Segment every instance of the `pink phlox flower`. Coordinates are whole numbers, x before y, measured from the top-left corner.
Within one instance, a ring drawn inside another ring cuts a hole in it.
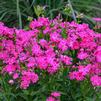
[[[97,75],[95,75],[90,78],[90,79],[93,86],[101,86],[101,77]]]
[[[61,55],[60,57],[61,61],[65,63],[67,65],[71,65],[72,63],[72,58],[65,55]]]
[[[87,58],[88,56],[89,55],[85,52],[79,52],[77,57],[82,60]]]
[[[52,92],[51,95],[55,97],[60,97],[61,96],[60,92],[54,91],[56,92]]]

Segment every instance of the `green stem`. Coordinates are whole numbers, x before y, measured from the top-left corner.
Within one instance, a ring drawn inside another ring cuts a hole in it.
[[[73,18],[77,23],[77,21],[73,8],[70,0],[68,0],[68,2],[70,6],[71,11],[72,11]]]
[[[16,1],[17,5],[16,4],[17,8],[17,14],[19,22],[19,28],[23,29],[22,28],[22,23],[21,12],[20,11],[19,0]]]

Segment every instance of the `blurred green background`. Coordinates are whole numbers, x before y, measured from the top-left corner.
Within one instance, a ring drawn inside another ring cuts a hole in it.
[[[49,19],[55,18],[59,13],[64,20],[69,20],[69,21],[73,20],[77,20],[79,19],[83,22],[90,23],[88,24],[92,25],[95,23],[92,20],[93,17],[101,17],[101,0],[0,0],[0,21],[2,21],[8,26],[13,27],[22,28],[29,22],[27,21],[32,19],[30,18],[37,18],[39,16],[43,16],[51,18]]]

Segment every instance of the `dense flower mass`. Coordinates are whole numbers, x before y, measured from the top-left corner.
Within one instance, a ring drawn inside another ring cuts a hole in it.
[[[8,82],[14,84],[15,81],[18,81],[18,85],[23,89],[27,89],[28,88],[30,84],[34,84],[38,82],[39,78],[39,76],[43,74],[42,73],[36,74],[36,70],[44,71],[52,75],[62,69],[61,68],[61,67],[68,68],[70,68],[69,77],[71,79],[75,79],[80,81],[86,79],[84,78],[89,77],[91,81],[93,86],[101,86],[101,82],[97,82],[101,80],[101,76],[100,78],[101,70],[101,34],[97,33],[96,33],[92,30],[91,30],[87,24],[78,24],[74,22],[62,22],[64,21],[58,19],[50,20],[48,18],[40,17],[37,21],[36,19],[31,22],[29,26],[29,30],[10,28],[6,27],[3,23],[0,23],[0,60],[2,63],[2,69],[1,73],[7,74],[11,76],[12,78],[13,79]],[[52,97],[54,95],[55,97],[60,96],[60,95],[56,93],[52,93],[52,95],[46,100],[49,101],[59,101]]]

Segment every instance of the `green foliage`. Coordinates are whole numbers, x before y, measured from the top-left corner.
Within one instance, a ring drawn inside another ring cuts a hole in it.
[[[60,101],[100,101],[101,92],[97,93],[99,92],[94,88],[92,86],[89,81],[89,79],[87,79],[83,81],[79,82],[74,80],[73,81],[69,80],[68,76],[67,76],[70,70],[68,69],[70,68],[61,68],[61,70],[54,75],[50,75],[45,72],[41,72],[43,73],[39,76],[39,80],[38,83],[35,84],[30,86],[27,90],[22,90],[18,87],[16,87],[16,82],[12,85],[8,84],[8,82],[7,82],[10,77],[6,76],[4,76],[4,78],[0,76],[0,86],[1,84],[0,91],[0,101],[46,101],[46,99],[50,94],[53,91],[59,91],[61,92],[61,96]],[[40,71],[35,71],[38,72]]]
[[[44,15],[44,7],[37,5],[39,6],[34,7],[35,15],[36,13],[37,17],[40,17],[43,13]]]
[[[57,16],[59,14],[61,14],[62,18],[66,20],[73,20],[71,19],[77,20],[76,17],[82,15],[83,15],[82,21],[87,22],[91,24],[92,24],[91,16],[92,17],[96,15],[97,16],[101,16],[100,14],[101,10],[100,8],[101,4],[101,0],[70,0],[0,0],[0,20],[5,22],[8,26],[13,26],[21,28],[28,23],[26,20],[29,16],[35,18],[36,18],[43,15],[52,19],[53,18]]]

